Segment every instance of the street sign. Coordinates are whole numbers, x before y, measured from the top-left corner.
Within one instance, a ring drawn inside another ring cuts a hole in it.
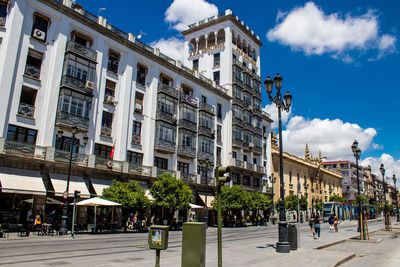
[[[63,198],[65,201],[68,197],[68,192],[66,191],[65,190],[63,194]]]

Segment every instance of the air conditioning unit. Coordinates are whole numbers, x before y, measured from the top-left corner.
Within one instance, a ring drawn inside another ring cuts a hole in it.
[[[45,41],[46,37],[46,33],[38,29],[34,29],[33,33],[33,37],[39,40],[44,41]]]
[[[134,111],[137,113],[141,113],[142,111],[142,105],[138,104],[136,104],[135,107]]]
[[[252,143],[250,143],[249,146],[250,148],[254,148],[254,144]]]
[[[94,88],[94,82],[90,81],[86,81],[85,87],[86,89],[90,89],[93,90]]]
[[[249,105],[248,108],[248,110],[252,111],[253,110],[253,106],[251,105]]]

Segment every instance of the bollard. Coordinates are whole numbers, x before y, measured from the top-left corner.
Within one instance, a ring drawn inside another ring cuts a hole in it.
[[[190,222],[183,224],[182,245],[182,254],[181,267],[205,267],[206,249],[206,223],[200,223]]]

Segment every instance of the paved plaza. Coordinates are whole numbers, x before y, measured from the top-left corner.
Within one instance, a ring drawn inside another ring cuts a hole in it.
[[[284,261],[287,265],[300,266],[310,266],[315,263],[321,266],[332,266],[345,259],[352,259],[344,266],[374,266],[377,261],[386,263],[380,266],[400,266],[400,240],[395,237],[400,233],[395,224],[393,232],[377,231],[383,227],[382,221],[370,222],[371,241],[369,243],[355,240],[341,243],[322,249],[315,248],[357,236],[355,231],[356,221],[340,223],[339,233],[329,233],[327,224],[322,224],[321,237],[316,240],[312,238],[308,225],[304,224],[300,226],[300,248],[288,254],[276,254],[274,247],[277,240],[277,225],[241,228],[223,228],[223,266],[280,266]],[[65,236],[35,236],[26,238],[12,237],[0,239],[0,260],[3,265],[22,266],[61,266],[65,265],[84,266],[125,266],[134,264],[138,266],[154,266],[155,258],[155,251],[147,249],[147,233],[128,233],[126,234],[91,235],[78,235],[75,239]],[[182,232],[173,230],[170,234],[168,250],[161,252],[161,266],[180,267]],[[207,233],[207,243],[206,260],[207,266],[217,266],[217,241],[216,228],[208,228]],[[375,253],[379,254],[384,257],[375,258]],[[372,241],[379,238],[378,242]],[[388,250],[386,243],[390,246]]]

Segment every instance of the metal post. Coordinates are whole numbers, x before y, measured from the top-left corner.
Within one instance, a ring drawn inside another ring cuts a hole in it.
[[[297,232],[298,238],[297,236],[298,240],[298,248],[300,248],[300,211],[299,198],[300,184],[298,180],[297,200],[298,207],[297,210],[298,213],[297,218],[297,225],[298,227]]]
[[[279,142],[280,164],[280,201],[279,224],[279,240],[276,246],[276,252],[285,253],[290,253],[290,246],[288,240],[288,230],[287,226],[286,215],[284,195],[285,194],[284,189],[283,165],[283,155],[282,136],[281,113],[281,108],[282,107],[278,106],[278,110],[279,132]],[[277,89],[277,96],[280,100],[280,93]]]
[[[63,212],[62,219],[62,224],[60,233],[61,235],[65,235],[67,234],[68,218],[68,197],[70,178],[71,170],[73,151],[75,137],[75,133],[73,133],[72,136],[70,151],[70,156],[69,160],[68,173],[66,190],[67,194],[67,198],[65,199]]]
[[[74,194],[74,201],[73,210],[73,214],[72,225],[71,238],[74,238],[75,236],[74,226],[75,224],[76,208],[76,198]]]
[[[205,216],[204,214],[205,218],[206,226],[208,229],[208,208],[207,203],[208,187],[208,172],[209,168],[208,167],[208,163],[206,163],[206,186],[205,203],[205,212],[204,210]]]
[[[218,227],[217,231],[218,239],[218,267],[222,267],[222,238],[221,219],[221,184],[218,183],[217,188],[217,218],[218,222],[217,227]]]
[[[358,162],[358,158],[356,154],[356,161],[357,183],[357,189],[359,198],[358,201],[359,214],[358,221],[358,227],[357,231],[360,232],[361,232],[361,215],[362,211],[360,195],[360,188],[359,175]]]
[[[156,249],[156,258],[155,267],[160,267],[160,250],[158,249]]]

